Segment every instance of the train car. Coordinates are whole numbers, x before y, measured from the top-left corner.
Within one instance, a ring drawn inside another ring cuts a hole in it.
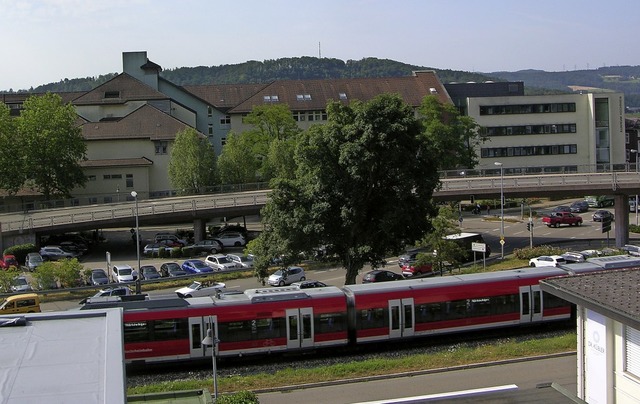
[[[252,354],[263,354],[347,345],[346,300],[344,293],[336,286],[302,290],[295,288],[274,288],[252,289],[240,294],[223,295],[219,297],[205,297],[186,299],[165,299],[88,305],[82,309],[105,307],[123,307],[125,357],[126,363],[151,362],[162,362],[211,357],[211,347],[201,344],[209,327],[219,341],[215,346],[217,356],[240,356]]]

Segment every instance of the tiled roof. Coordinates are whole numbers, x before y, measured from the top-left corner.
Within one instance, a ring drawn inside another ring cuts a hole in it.
[[[152,161],[145,157],[141,157],[139,158],[115,159],[103,159],[89,160],[83,161],[79,164],[84,168],[95,168],[118,167],[148,166],[153,165]]]
[[[383,93],[399,94],[406,103],[415,107],[419,106],[426,95],[436,95],[441,102],[451,103],[451,99],[434,71],[420,71],[411,76],[405,77],[375,78],[361,78],[306,80],[284,80],[276,81],[266,86],[250,98],[230,110],[234,113],[250,113],[255,106],[268,104],[279,103],[287,104],[292,111],[303,110],[324,110],[329,100],[348,102],[355,100],[367,101]]]
[[[223,110],[227,110],[234,107],[239,104],[248,99],[267,86],[269,84],[226,84],[222,85],[195,85],[183,86],[184,89],[189,92],[212,105],[218,109]]]
[[[0,93],[0,101],[9,104],[15,103],[22,104],[25,100],[31,96],[42,96],[48,93]],[[61,97],[64,104],[71,102],[75,99],[84,94],[87,93],[83,91],[81,92],[53,92]]]
[[[142,139],[157,140],[174,140],[177,132],[189,127],[188,125],[148,104],[145,104],[130,114],[118,120],[114,121],[89,122],[81,126],[83,136],[87,141],[96,140]]]
[[[168,96],[156,90],[126,73],[122,73],[112,79],[79,97],[72,102],[76,105],[122,104],[129,101],[142,100],[149,100],[168,99]]]
[[[640,330],[640,269],[625,269],[621,270],[609,270],[593,273],[552,278],[541,281],[542,290],[551,293],[575,304],[580,305]]]

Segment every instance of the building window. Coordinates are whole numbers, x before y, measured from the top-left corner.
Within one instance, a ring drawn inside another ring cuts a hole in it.
[[[302,94],[298,94],[297,96],[296,94],[296,100],[299,101],[304,101],[304,98]]]
[[[96,181],[96,175],[88,175],[87,177],[87,181]]]
[[[105,196],[103,199],[104,203],[112,203],[113,201],[112,197],[110,196]]]
[[[225,117],[221,118],[220,119],[220,124],[224,126],[225,125],[230,125],[231,123],[231,119],[230,115],[226,115]]]
[[[297,122],[306,120],[306,112],[293,112],[292,115],[293,115],[293,119]]]
[[[104,98],[107,99],[120,98],[120,92],[118,91],[106,91],[104,94]]]
[[[225,146],[226,142],[226,137],[222,137],[224,138],[221,138],[221,145],[224,146]]]
[[[134,184],[133,178],[133,174],[126,174],[126,185],[125,183],[126,188],[133,188]]]
[[[263,98],[264,102],[278,102],[279,100],[279,99],[278,95],[265,95]]]
[[[213,124],[208,124],[208,133],[209,135],[213,135],[214,131],[213,133]]]
[[[500,147],[492,148],[481,148],[481,158],[489,158],[504,157],[519,156],[523,157],[532,156],[554,155],[573,154],[577,154],[577,144],[569,144],[565,145],[555,145],[533,146]]]
[[[555,113],[568,112],[576,112],[576,103],[548,103],[546,104],[534,104],[512,105],[502,105],[480,106],[480,115],[492,115],[515,114]]]
[[[166,141],[156,141],[154,142],[155,148],[155,154],[158,155],[162,155],[167,154],[168,148],[168,142]]]
[[[342,100],[347,100],[347,96],[346,93],[342,92],[340,93],[339,94],[339,99]]]
[[[576,123],[572,123],[568,124],[537,125],[509,126],[486,127],[486,135],[493,136],[525,135],[534,134],[534,135],[543,134],[575,133],[576,133]]]
[[[625,326],[624,341],[624,371],[636,377],[640,377],[640,331],[637,330],[629,326]]]
[[[208,117],[212,117],[213,115],[213,108],[210,106],[208,106],[207,109],[207,113]]]

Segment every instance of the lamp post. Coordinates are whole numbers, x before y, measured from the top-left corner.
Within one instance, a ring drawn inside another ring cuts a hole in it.
[[[138,273],[136,279],[136,294],[141,294],[141,281],[140,276],[141,278],[140,267],[140,245],[139,224],[138,205],[137,192],[132,190],[131,195],[134,199],[135,205],[135,220],[136,242],[137,264],[137,269]]]
[[[120,192],[119,185],[118,185],[116,190],[117,194],[117,201],[120,202]]]
[[[501,231],[500,235],[501,253],[501,259],[504,259],[504,242],[505,244],[504,237],[504,188],[503,177],[504,179],[503,172],[503,163],[499,162],[494,162],[495,165],[500,167],[500,196],[501,202],[500,200],[501,210]]]
[[[637,174],[639,171],[639,166],[638,168],[639,163],[640,151],[637,149],[631,149],[630,152],[635,153],[635,159],[636,161],[635,170]],[[638,195],[637,193],[635,196],[635,210],[636,226],[638,226],[638,204],[639,200]]]
[[[217,379],[216,356],[216,346],[219,341],[213,334],[213,320],[211,316],[209,316],[209,325],[206,336],[201,342],[205,346],[212,346],[212,361],[213,375],[214,397],[214,402],[217,401],[218,393]]]

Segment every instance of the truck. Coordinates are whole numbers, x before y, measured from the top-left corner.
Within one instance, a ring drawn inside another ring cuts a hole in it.
[[[577,225],[575,226],[580,226],[583,221],[582,217],[573,214],[569,212],[552,212],[551,214],[542,218],[543,223],[550,227],[558,227],[561,225],[566,224],[570,226]]]

